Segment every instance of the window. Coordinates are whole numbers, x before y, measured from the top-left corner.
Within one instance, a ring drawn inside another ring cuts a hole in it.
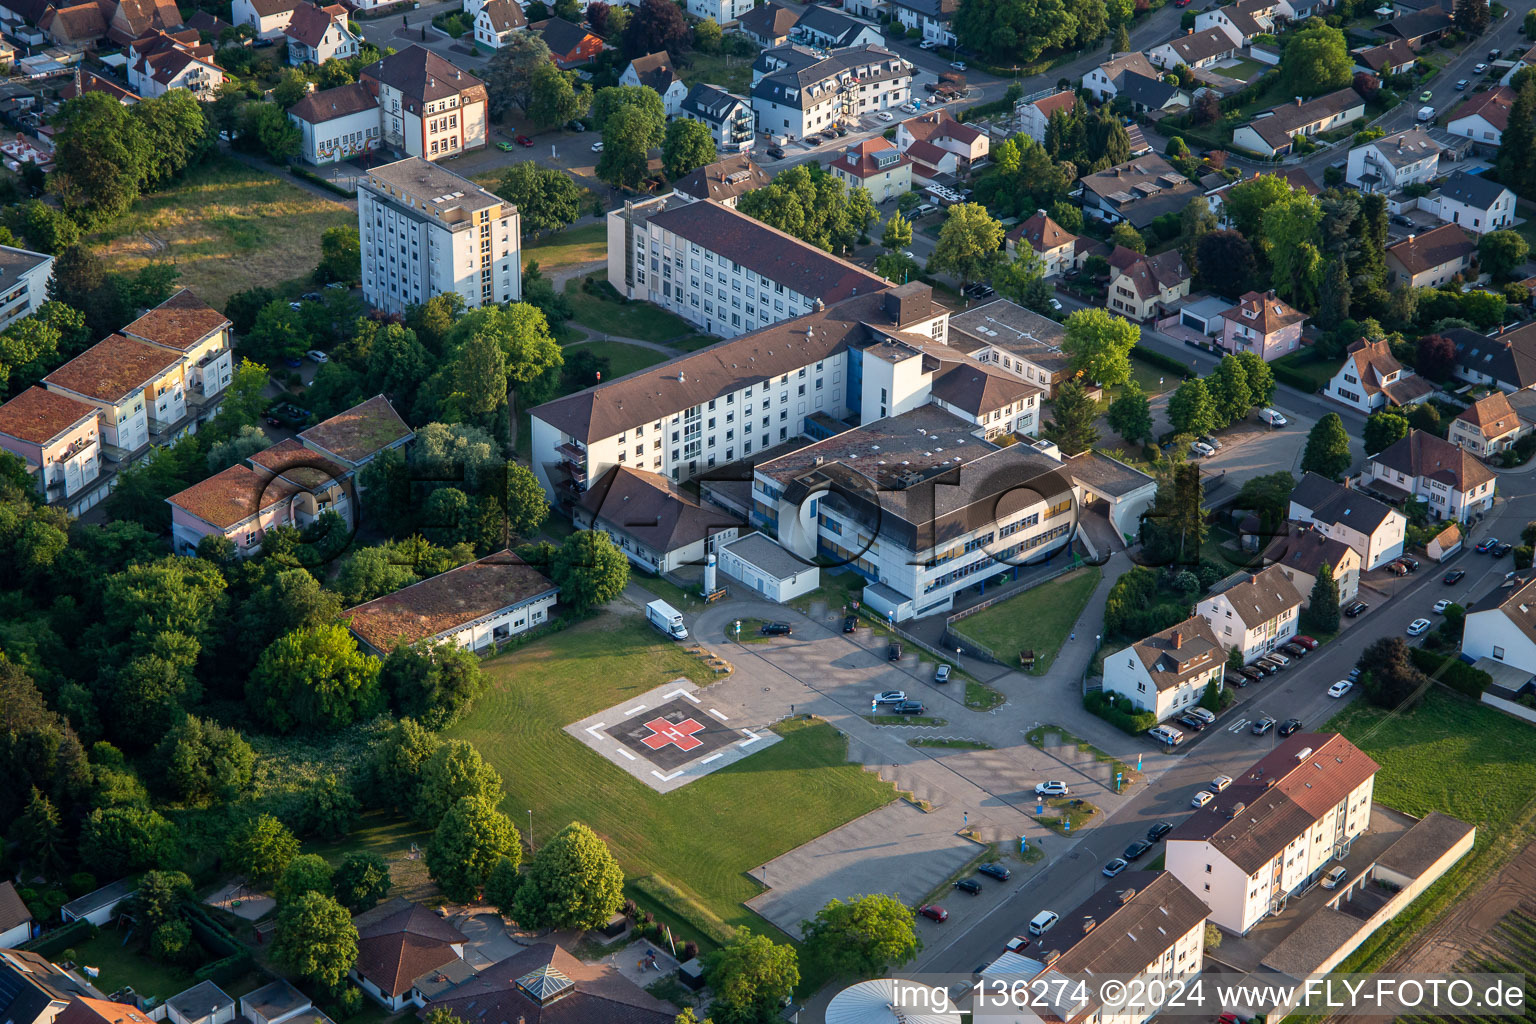
[[[1504,659],[1504,647],[1495,645],[1492,649],[1492,655],[1495,659],[1502,660]]]

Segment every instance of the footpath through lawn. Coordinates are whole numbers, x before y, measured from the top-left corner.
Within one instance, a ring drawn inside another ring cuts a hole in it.
[[[707,935],[720,935],[721,925],[767,931],[769,924],[741,904],[762,889],[747,871],[895,798],[894,788],[847,760],[846,741],[825,723],[787,725],[781,742],[671,793],[656,793],[565,733],[562,727],[681,676],[706,685],[714,674],[681,646],[664,640],[640,618],[608,613],[486,663],[491,685],[469,716],[445,734],[472,741],[503,776],[507,795],[502,808],[522,829],[533,810],[536,847],[572,820],[583,820],[608,841],[628,877],[649,893],[661,888],[647,877],[676,887],[691,905],[673,908]]]

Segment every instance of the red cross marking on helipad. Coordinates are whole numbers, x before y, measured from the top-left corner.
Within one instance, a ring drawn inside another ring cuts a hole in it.
[[[644,724],[652,731],[652,735],[645,737],[642,742],[652,750],[658,750],[668,745],[675,745],[683,751],[690,751],[702,745],[702,741],[692,735],[704,729],[703,725],[691,718],[675,724],[660,717]]]

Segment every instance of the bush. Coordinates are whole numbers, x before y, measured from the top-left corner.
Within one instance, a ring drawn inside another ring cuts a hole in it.
[[[1319,390],[1318,384],[1306,375],[1287,365],[1276,361],[1269,364],[1274,377],[1278,382],[1287,384],[1306,393],[1313,393]]]
[[[1085,709],[1132,735],[1142,734],[1157,724],[1156,713],[1149,711],[1133,711],[1122,705],[1127,702],[1115,700],[1114,696],[1100,691],[1086,693],[1082,701]]]
[[[1439,682],[1468,697],[1478,700],[1493,680],[1488,673],[1474,668],[1454,655],[1441,655],[1420,647],[1409,648],[1409,657],[1416,667]]]
[[[81,919],[64,926],[18,948],[50,958],[74,946],[86,943],[97,934],[97,928],[88,921]]]
[[[1180,360],[1159,351],[1137,345],[1133,350],[1133,354],[1139,359],[1150,364],[1182,378],[1190,375],[1190,368]]]

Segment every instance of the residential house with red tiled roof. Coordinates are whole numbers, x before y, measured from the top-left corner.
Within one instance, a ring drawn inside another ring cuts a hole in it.
[[[111,41],[124,46],[133,40],[159,31],[174,32],[185,27],[180,11],[173,0],[119,0],[109,6],[108,34]]]
[[[383,657],[400,644],[451,642],[476,652],[544,623],[555,603],[559,588],[541,573],[507,549],[346,610],[342,616],[367,651]]]
[[[65,7],[49,7],[39,20],[39,27],[55,45],[74,46],[92,47],[106,39],[109,30],[106,15],[99,3],[88,2]]]
[[[1368,71],[1380,76],[1404,74],[1411,70],[1417,61],[1417,52],[1406,42],[1400,39],[1395,39],[1387,43],[1358,50],[1355,54],[1358,70]]]
[[[76,516],[94,506],[109,492],[111,475],[102,478],[103,464],[97,406],[35,385],[0,406],[0,448],[22,459],[44,499]]]
[[[1283,909],[1287,897],[1303,892],[1347,854],[1353,841],[1369,830],[1377,763],[1339,734],[1298,732],[1283,740],[1207,804],[1184,819],[1166,838],[1166,872],[1184,884],[1210,908],[1210,920],[1229,933],[1243,936],[1264,918]]]
[[[75,995],[54,1020],[52,1024],[152,1024],[151,1020],[134,1006],[118,1002]]]
[[[1058,224],[1043,210],[1037,210],[1035,214],[1007,232],[1005,244],[1010,255],[1015,253],[1019,244],[1023,243],[1033,250],[1044,266],[1044,274],[1048,277],[1062,273],[1076,265],[1078,237],[1068,232]]]
[[[1413,288],[1432,288],[1441,286],[1473,265],[1477,247],[1464,229],[1457,224],[1444,224],[1429,231],[1411,235],[1386,249],[1386,262],[1394,285],[1405,284]]]
[[[1303,609],[1309,606],[1317,577],[1324,565],[1328,566],[1337,588],[1337,599],[1343,607],[1357,596],[1362,560],[1360,552],[1344,541],[1330,536],[1320,528],[1310,525],[1292,529],[1274,541],[1264,553],[1265,560],[1280,567],[1301,598]]]
[[[426,997],[417,987],[417,979],[435,992],[439,976],[465,981],[475,973],[462,959],[467,938],[460,930],[432,910],[397,896],[352,918],[357,934],[357,960],[348,975],[369,996],[394,1012],[410,1004],[420,1007],[426,1005]]]
[[[1072,90],[1063,90],[1038,99],[1027,101],[1022,99],[1015,104],[1015,113],[1019,120],[1019,131],[1037,142],[1044,143],[1046,128],[1052,116],[1057,113],[1067,115],[1071,113],[1077,104],[1077,93]]]
[[[410,155],[431,161],[486,146],[488,96],[484,82],[437,54],[415,43],[360,70],[358,78],[378,100],[384,142]]]
[[[32,936],[33,917],[31,911],[21,899],[13,882],[7,879],[0,882],[0,949],[11,949],[28,941]]]
[[[1222,311],[1223,325],[1218,341],[1219,346],[1232,353],[1254,352],[1267,361],[1298,350],[1306,315],[1277,297],[1274,291],[1265,292],[1252,291],[1243,295],[1238,304]]]
[[[294,9],[291,20],[284,30],[288,45],[288,63],[297,66],[305,64],[321,64],[330,59],[346,59],[356,56],[359,51],[359,39],[349,28],[346,8],[339,4],[301,3]]]
[[[912,186],[912,160],[901,153],[891,141],[878,136],[850,146],[826,168],[835,177],[846,183],[850,188],[859,187],[867,189],[876,202],[881,202],[909,192]]]
[[[158,31],[134,40],[128,48],[128,77],[130,86],[143,98],[157,97],[174,88],[185,88],[201,100],[211,99],[225,79],[224,70],[213,61],[213,46],[201,42],[201,35],[195,30],[186,28],[174,32]]]
[[[1447,440],[1485,458],[1507,449],[1529,430],[1529,425],[1518,416],[1506,395],[1501,391],[1493,391],[1459,413],[1451,422],[1448,429]]]
[[[42,381],[47,390],[97,406],[101,413],[102,439],[107,457],[118,463],[138,458],[153,440],[169,440],[172,427],[185,421],[186,413],[180,359],[176,353],[115,333],[48,374]]]
[[[1365,414],[1389,407],[1401,407],[1424,401],[1435,390],[1432,384],[1401,364],[1392,353],[1389,342],[1384,339],[1373,341],[1362,338],[1348,346],[1344,363],[1321,392],[1325,397]]]
[[[1164,43],[1147,50],[1147,56],[1151,63],[1158,68],[1170,70],[1182,65],[1194,70],[1210,67],[1220,61],[1234,56],[1241,47],[1232,38],[1226,29],[1214,27],[1202,30],[1192,30],[1185,34],[1176,36]]]
[[[1234,147],[1267,157],[1285,156],[1291,152],[1296,136],[1308,137],[1328,131],[1364,117],[1365,99],[1351,86],[1304,101],[1298,96],[1295,102],[1280,105],[1233,130]]]
[[[125,106],[130,106],[141,99],[138,95],[88,70],[77,68],[74,81],[60,90],[60,100],[67,100],[86,92],[102,92],[117,100]]]
[[[1108,293],[1108,308],[1114,312],[1137,321],[1146,321],[1172,309],[1177,302],[1188,295],[1191,278],[1191,273],[1181,254],[1175,249],[1152,256],[1141,254],[1117,244],[1109,258],[1110,270]]]
[[[1103,691],[1120,696],[1136,710],[1153,712],[1159,722],[1195,707],[1211,682],[1221,689],[1227,655],[1207,621],[1197,615],[1107,655],[1103,663]]]
[[[1514,98],[1514,89],[1502,85],[1486,92],[1475,94],[1453,111],[1446,128],[1449,133],[1470,139],[1486,149],[1496,149],[1502,141],[1502,133],[1507,125]]]
[[[738,30],[763,48],[772,48],[783,45],[788,42],[790,32],[798,21],[797,13],[769,0],[752,8],[740,16]]]
[[[954,170],[945,173],[966,173],[974,163],[986,157],[990,150],[990,140],[986,133],[956,120],[943,110],[904,120],[898,125],[896,138],[897,148],[907,155],[914,142],[925,142],[941,151],[955,154]],[[919,160],[932,167],[937,167],[942,160],[926,150],[920,150],[928,156],[913,155],[914,160]]]
[[[1496,476],[1468,450],[1423,431],[1414,428],[1408,435],[1369,459],[1359,483],[1391,501],[1425,500],[1433,517],[1466,523],[1473,514],[1491,509],[1496,489]]]

